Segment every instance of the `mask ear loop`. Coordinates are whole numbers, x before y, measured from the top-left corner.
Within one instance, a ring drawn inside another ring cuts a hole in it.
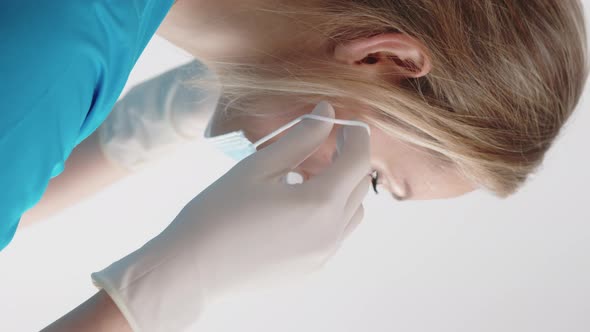
[[[325,117],[313,114],[306,114],[282,126],[259,140],[253,144],[255,148],[257,148],[271,139],[276,136],[287,130],[300,122],[305,119],[311,119],[326,122],[342,125],[346,125],[353,126],[362,127],[366,129],[369,135],[371,135],[371,131],[369,126],[365,123],[360,121],[350,120],[344,120]]]

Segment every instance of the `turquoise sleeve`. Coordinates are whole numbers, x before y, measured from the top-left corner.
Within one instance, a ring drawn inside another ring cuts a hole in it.
[[[21,0],[0,2],[0,41],[3,47],[0,56],[0,251],[11,241],[22,214],[40,199],[50,179],[62,172],[65,161],[75,146],[92,133],[107,116],[118,97],[137,59],[172,5],[173,0]]]

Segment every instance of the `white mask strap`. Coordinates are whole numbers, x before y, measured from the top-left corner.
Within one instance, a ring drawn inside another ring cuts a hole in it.
[[[342,125],[346,125],[362,127],[366,129],[369,135],[371,134],[370,127],[365,123],[360,121],[350,120],[344,120],[325,117],[313,114],[307,114],[293,120],[267,135],[259,140],[253,144],[256,148],[265,143],[274,137],[287,130],[295,125],[305,119],[312,119]]]

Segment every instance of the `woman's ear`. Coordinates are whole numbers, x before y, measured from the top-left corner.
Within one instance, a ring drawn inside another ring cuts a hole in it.
[[[342,44],[337,45],[334,51],[334,59],[347,64],[364,68],[373,74],[380,75],[392,75],[399,79],[410,78],[418,78],[426,75],[432,70],[432,64],[426,47],[419,41],[407,35],[400,33],[386,33],[367,38],[358,39]]]

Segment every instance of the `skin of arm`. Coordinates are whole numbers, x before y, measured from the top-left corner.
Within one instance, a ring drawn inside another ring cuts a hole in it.
[[[42,332],[84,331],[89,332],[133,332],[124,317],[106,292],[100,291],[85,302],[61,318],[42,330]]]
[[[41,200],[31,209],[22,216],[19,227],[24,227],[49,217],[89,197],[110,185],[128,176],[130,172],[118,166],[106,158],[100,146],[97,132],[95,132],[75,148],[66,162],[64,171],[58,176],[51,180]]]

